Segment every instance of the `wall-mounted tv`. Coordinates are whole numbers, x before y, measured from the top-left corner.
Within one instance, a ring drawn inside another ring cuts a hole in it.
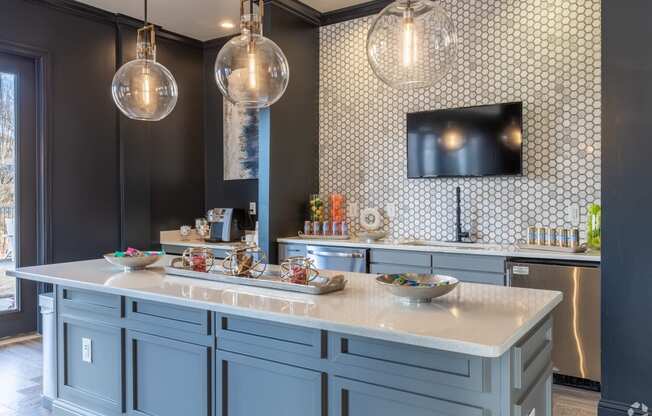
[[[497,176],[502,175],[522,175],[522,102],[500,104],[412,113],[407,113],[407,128],[408,178]]]

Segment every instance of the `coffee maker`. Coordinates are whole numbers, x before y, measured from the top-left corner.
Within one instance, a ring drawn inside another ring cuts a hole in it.
[[[240,241],[243,232],[241,228],[243,225],[244,212],[241,210],[233,208],[213,208],[208,211],[206,216],[210,229],[208,237],[204,239],[209,242],[225,242]]]

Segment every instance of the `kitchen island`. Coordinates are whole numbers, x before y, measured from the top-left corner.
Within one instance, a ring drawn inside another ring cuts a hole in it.
[[[58,371],[58,393],[53,405],[56,415],[183,415],[220,416],[289,415],[445,415],[510,416],[551,414],[551,313],[563,296],[556,292],[467,283],[430,304],[411,305],[402,303],[374,283],[374,275],[346,273],[347,289],[321,297],[172,276],[159,267],[127,273],[101,259],[78,262],[22,268],[11,273],[17,277],[55,284],[56,292]],[[166,258],[154,266],[162,266],[170,260]]]

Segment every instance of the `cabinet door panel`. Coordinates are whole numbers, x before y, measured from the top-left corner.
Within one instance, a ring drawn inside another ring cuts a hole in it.
[[[392,389],[338,377],[334,377],[332,381],[332,393],[333,415],[338,416],[394,416],[399,415],[422,416],[484,416],[484,411],[480,408],[463,405],[456,402],[441,400],[396,389]]]
[[[127,415],[166,416],[211,416],[211,348],[182,342],[128,330],[127,337]]]
[[[107,415],[122,414],[123,404],[122,371],[122,329],[94,321],[89,321],[67,317],[61,317],[59,325],[59,389],[61,398],[75,403],[84,408]],[[89,344],[90,353],[85,362],[82,350],[82,346],[85,339]]]
[[[217,395],[217,416],[252,416],[278,414],[285,416],[326,416],[325,398],[326,394],[326,378],[324,373],[218,350],[217,355],[218,388]]]

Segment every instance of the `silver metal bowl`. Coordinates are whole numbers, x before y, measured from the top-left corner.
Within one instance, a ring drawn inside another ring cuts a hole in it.
[[[453,290],[459,283],[458,279],[450,276],[409,273],[401,274],[387,274],[376,277],[376,282],[385,288],[394,295],[409,303],[428,303],[433,299],[447,294]],[[402,278],[424,284],[428,286],[413,286],[396,284],[395,280]]]
[[[143,269],[159,260],[161,257],[157,255],[142,256],[132,257],[127,256],[123,257],[116,257],[113,252],[109,254],[105,254],[104,257],[109,263],[122,267],[125,271],[138,270]]]
[[[372,243],[385,237],[386,237],[387,233],[382,231],[363,231],[359,233],[358,232],[357,237],[358,239],[368,243]]]

